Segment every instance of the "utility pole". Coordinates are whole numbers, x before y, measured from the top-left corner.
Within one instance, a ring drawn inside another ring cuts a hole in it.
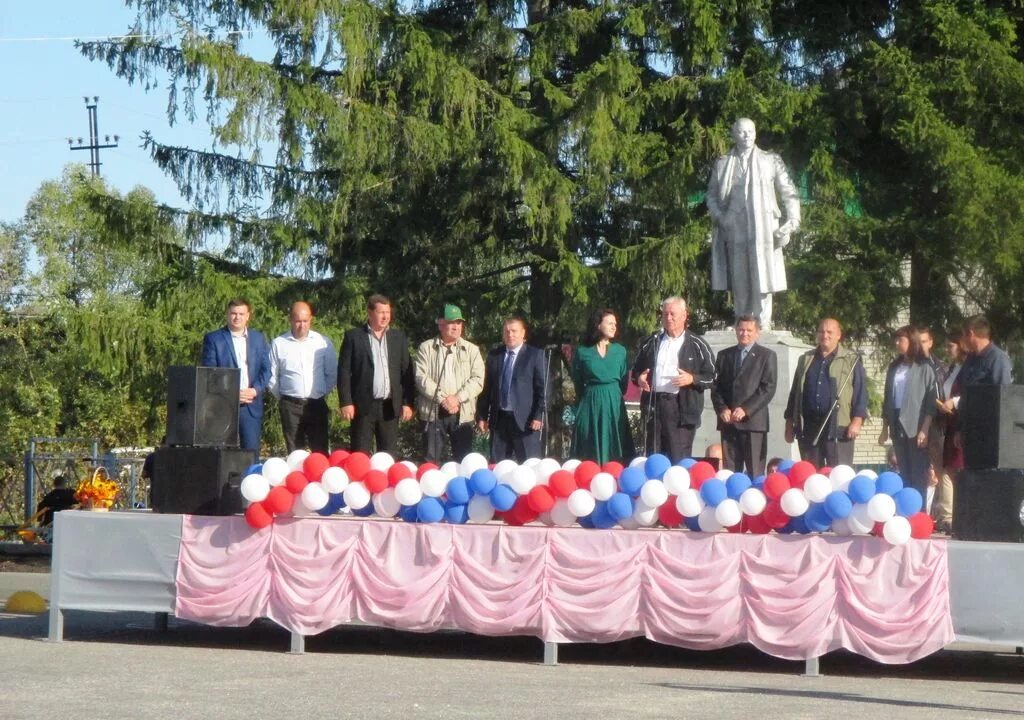
[[[92,96],[90,105],[90,97],[86,96],[84,98],[89,118],[89,141],[86,145],[81,137],[76,139],[67,138],[70,150],[90,150],[90,160],[89,164],[93,177],[100,177],[100,163],[99,149],[114,148],[118,147],[119,135],[113,135],[113,143],[109,134],[104,136],[104,144],[100,144],[97,113],[98,96]]]

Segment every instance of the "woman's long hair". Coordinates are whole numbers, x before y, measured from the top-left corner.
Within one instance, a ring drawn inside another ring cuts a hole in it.
[[[594,346],[604,337],[598,327],[606,316],[611,315],[618,318],[614,310],[606,308],[596,310],[592,313],[588,322],[587,328],[583,336],[583,345],[589,347]]]
[[[894,334],[894,338],[904,337],[908,340],[909,346],[906,355],[907,360],[912,363],[922,362],[926,359],[921,342],[920,333],[916,328],[910,325],[905,325],[897,330]],[[901,358],[897,357],[893,362],[901,362]]]

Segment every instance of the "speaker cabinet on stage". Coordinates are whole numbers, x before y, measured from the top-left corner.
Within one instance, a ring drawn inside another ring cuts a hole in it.
[[[238,427],[240,370],[236,368],[222,368],[183,366],[170,366],[168,370],[168,396],[167,445],[223,447],[239,447]]]
[[[1024,499],[1024,470],[989,469],[983,470],[965,468],[958,473],[955,482],[953,525],[953,537],[962,540],[1012,542],[1024,542],[1024,520],[1021,516]]]
[[[962,433],[965,467],[975,469],[1012,468],[1024,468],[1024,385],[970,385],[963,390],[958,408]]]
[[[244,471],[257,461],[256,450],[203,447],[161,447],[156,450],[151,481],[152,505],[155,512],[206,515],[228,515],[241,512],[243,508],[240,486]]]

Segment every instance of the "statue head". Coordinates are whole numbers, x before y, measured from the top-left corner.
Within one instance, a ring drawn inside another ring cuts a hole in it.
[[[731,130],[731,135],[737,148],[744,152],[751,149],[754,145],[756,140],[756,128],[754,122],[748,118],[739,118],[733,124]]]

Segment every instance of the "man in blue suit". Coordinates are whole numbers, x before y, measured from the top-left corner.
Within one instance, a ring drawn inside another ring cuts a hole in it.
[[[271,376],[269,346],[263,334],[248,328],[251,311],[248,301],[236,298],[229,301],[226,313],[227,322],[226,326],[206,334],[203,339],[201,365],[205,367],[240,368],[240,381],[239,434],[241,448],[260,451],[263,413],[263,397]]]
[[[542,351],[525,344],[526,334],[525,320],[514,316],[505,320],[503,327],[503,344],[489,352],[485,364],[484,386],[477,403],[477,424],[481,432],[491,432],[491,459],[497,461],[514,457],[520,464],[530,457],[542,457],[541,436],[546,406],[544,357]]]

